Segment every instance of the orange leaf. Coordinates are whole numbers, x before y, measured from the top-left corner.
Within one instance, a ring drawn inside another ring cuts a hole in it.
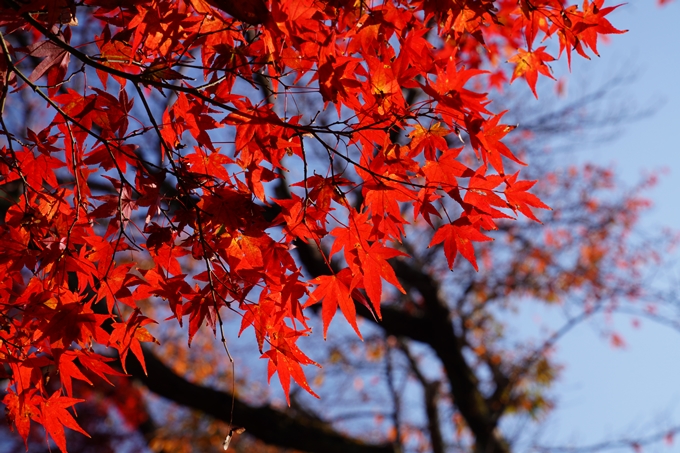
[[[554,79],[549,66],[544,63],[547,61],[553,61],[556,59],[545,52],[546,46],[543,46],[532,52],[519,48],[518,53],[508,61],[516,63],[511,82],[520,77],[524,77],[531,89],[535,97],[538,98],[536,90],[536,84],[539,73]]]

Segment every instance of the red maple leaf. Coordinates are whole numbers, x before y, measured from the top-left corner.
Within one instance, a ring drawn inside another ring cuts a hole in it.
[[[131,350],[142,366],[146,374],[146,369],[144,357],[140,342],[150,342],[159,343],[143,326],[156,322],[141,314],[140,309],[135,309],[126,322],[116,322],[112,324],[112,332],[109,340],[109,344],[118,350],[123,371],[127,373],[126,368],[126,361],[127,353]]]
[[[27,452],[28,448],[27,440],[30,430],[30,423],[31,419],[40,421],[40,410],[39,406],[42,398],[38,395],[35,389],[22,392],[17,395],[10,386],[2,401],[5,406],[7,413],[7,421],[15,426],[19,435],[23,438]]]
[[[520,77],[524,77],[531,89],[535,97],[538,98],[536,90],[536,84],[539,73],[554,79],[549,66],[544,63],[547,61],[554,61],[555,58],[545,52],[546,46],[542,46],[534,51],[527,51],[523,49],[518,49],[518,53],[508,61],[516,63],[511,82]]]
[[[588,0],[584,0],[582,17],[573,27],[573,31],[583,44],[592,49],[595,54],[599,56],[597,46],[598,36],[602,34],[619,34],[626,33],[628,30],[617,30],[605,17],[621,5],[603,8],[604,0],[595,0],[589,4]]]
[[[519,171],[508,178],[506,182],[508,186],[504,193],[509,204],[514,210],[518,210],[523,214],[533,220],[539,222],[531,210],[530,207],[549,209],[551,208],[545,204],[535,195],[528,192],[527,191],[535,185],[536,181],[517,181]]]
[[[289,406],[290,404],[289,391],[291,378],[309,393],[317,398],[320,398],[311,388],[308,383],[303,371],[301,365],[319,365],[302,353],[295,343],[300,336],[308,335],[308,331],[298,331],[282,325],[270,339],[271,349],[262,354],[262,358],[268,358],[268,379],[270,380],[274,373],[278,373],[279,379]]]
[[[399,256],[407,256],[406,254],[395,249],[384,246],[378,242],[374,242],[368,249],[364,248],[357,249],[357,251],[363,275],[363,285],[378,318],[381,319],[381,315],[380,306],[382,297],[382,279],[383,279],[405,294],[405,291],[399,282],[392,267],[386,260]],[[356,275],[355,280],[359,278]]]
[[[90,437],[77,423],[73,417],[66,409],[85,400],[66,397],[61,395],[61,391],[55,391],[47,400],[43,400],[40,405],[40,420],[47,432],[62,452],[67,453],[64,426],[73,430]]]
[[[356,310],[352,296],[353,289],[352,284],[352,275],[349,269],[345,268],[335,275],[326,275],[315,278],[312,282],[318,286],[310,296],[304,307],[308,307],[317,303],[322,302],[322,309],[321,313],[323,323],[324,339],[326,338],[328,327],[338,308],[338,306],[345,317],[360,338],[362,337],[357,325],[356,316]]]
[[[457,253],[459,253],[471,263],[475,270],[478,270],[474,249],[472,243],[474,241],[478,242],[491,241],[491,238],[482,234],[480,230],[474,226],[465,218],[461,218],[452,223],[444,225],[437,230],[428,247],[444,242],[444,252],[450,269],[453,269],[453,267]]]
[[[34,57],[43,58],[41,62],[37,65],[30,75],[29,80],[34,83],[45,74],[47,74],[48,91],[49,95],[53,95],[57,92],[59,83],[63,81],[67,72],[71,54],[59,46],[48,40],[44,40],[36,43],[28,47],[28,54]],[[67,43],[70,39],[70,32],[64,37]]]

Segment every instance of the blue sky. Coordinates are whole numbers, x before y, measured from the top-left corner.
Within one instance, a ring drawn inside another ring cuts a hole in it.
[[[599,47],[601,58],[594,57],[592,61],[576,61],[570,78],[572,87],[585,78],[603,82],[616,70],[633,77],[632,82],[618,91],[616,102],[642,109],[652,106],[653,114],[622,125],[617,129],[612,140],[584,147],[578,155],[580,159],[612,165],[622,182],[633,185],[643,174],[667,168],[668,172],[648,195],[655,205],[640,225],[645,232],[657,232],[665,226],[680,230],[680,143],[675,135],[680,131],[680,38],[676,31],[680,23],[680,1],[661,8],[653,0],[639,0],[622,6],[608,17],[615,27],[630,30],[626,35],[613,35],[610,44]],[[630,319],[620,318],[615,323],[627,342],[624,349],[613,349],[606,339],[602,339],[591,325],[586,324],[576,329],[561,342],[558,353],[565,368],[556,384],[557,408],[547,420],[543,434],[544,443],[554,445],[568,443],[581,445],[625,437],[630,438],[680,425],[680,332],[645,321],[636,329],[631,326]],[[675,443],[671,447],[661,443],[644,451],[680,451],[680,435],[676,435]],[[680,266],[662,278],[680,281]],[[615,451],[633,451],[629,446]]]

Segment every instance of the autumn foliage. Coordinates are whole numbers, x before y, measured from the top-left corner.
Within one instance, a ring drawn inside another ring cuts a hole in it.
[[[298,338],[311,334],[305,312],[320,303],[324,336],[338,309],[359,337],[357,306],[367,307],[379,321],[385,293],[406,292],[395,273],[394,260],[410,254],[401,244],[409,225],[426,225],[432,233],[429,247],[439,246],[450,269],[462,258],[478,269],[477,246],[490,240],[500,220],[524,216],[537,222],[548,206],[530,191],[535,184],[516,169],[524,163],[506,142],[516,125],[503,123],[504,111],[496,111],[487,92],[504,90],[514,79],[523,78],[536,97],[538,79],[552,78],[551,61],[597,55],[600,35],[621,33],[606,18],[616,7],[597,0],[573,6],[562,0],[430,0],[369,2],[349,0],[281,0],[242,2],[231,0],[9,1],[0,5],[0,96],[2,101],[0,180],[6,198],[4,222],[0,227],[1,377],[9,381],[4,403],[15,430],[26,440],[32,421],[41,424],[60,449],[66,451],[64,427],[84,433],[70,411],[80,400],[72,382],[90,382],[95,375],[108,381],[126,374],[126,356],[134,356],[145,366],[142,344],[157,341],[147,329],[155,322],[145,310],[148,300],[163,299],[176,323],[188,326],[188,344],[203,325],[216,333],[229,311],[241,316],[241,332],[252,328],[270,378],[276,374],[288,399],[291,380],[314,395],[302,367],[316,364],[297,345]],[[295,244],[311,245],[326,266],[308,279],[295,259]],[[29,126],[12,117],[12,109],[23,95],[41,104]]]

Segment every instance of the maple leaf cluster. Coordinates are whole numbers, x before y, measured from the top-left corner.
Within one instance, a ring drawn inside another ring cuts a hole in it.
[[[123,375],[130,351],[144,366],[142,343],[156,341],[146,327],[156,322],[143,314],[148,300],[163,300],[178,323],[187,323],[189,344],[203,324],[215,331],[228,311],[241,315],[241,331],[252,328],[271,377],[276,373],[288,398],[291,379],[314,395],[301,366],[316,364],[297,347],[298,339],[310,333],[304,309],[320,302],[325,334],[338,307],[359,336],[355,303],[362,303],[380,319],[384,287],[404,292],[390,262],[408,254],[400,245],[407,224],[422,222],[434,230],[430,246],[441,244],[451,270],[460,254],[477,270],[474,243],[489,241],[498,220],[522,215],[538,221],[534,208],[548,209],[514,169],[523,163],[502,140],[515,128],[501,122],[505,112],[493,112],[486,90],[507,86],[506,70],[514,63],[513,79],[524,77],[535,96],[538,75],[552,77],[548,63],[563,55],[596,53],[601,34],[621,33],[605,17],[615,9],[598,0],[570,6],[560,0],[503,1],[397,0],[369,3],[360,0],[184,1],[33,0],[0,5],[0,59],[3,145],[0,151],[0,185],[13,194],[0,227],[1,376],[9,381],[4,401],[11,421],[25,440],[32,421],[42,424],[61,450],[66,451],[64,426],[84,433],[67,409],[77,404],[71,381]],[[306,279],[292,255],[295,243],[314,244],[329,269],[312,279]],[[18,125],[8,111],[23,90],[39,101],[45,121]],[[558,57],[534,42],[558,38]],[[121,360],[120,370],[107,354],[114,349]],[[324,108],[312,113],[306,106],[317,103]],[[404,95],[405,90],[421,93],[415,99]],[[49,376],[56,376],[60,385],[49,384]]]

